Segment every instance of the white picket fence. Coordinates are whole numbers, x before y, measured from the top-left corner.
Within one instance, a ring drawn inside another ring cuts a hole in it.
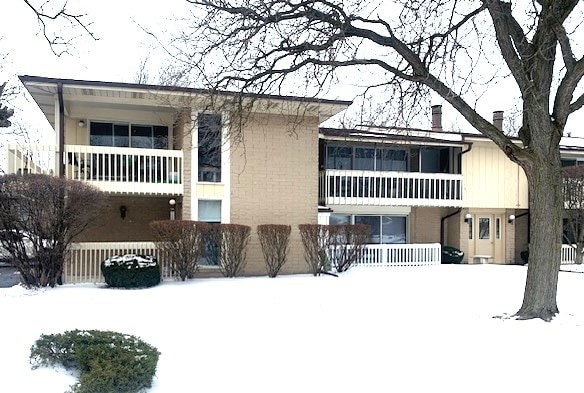
[[[369,244],[365,246],[360,258],[356,261],[355,266],[374,267],[420,266],[440,265],[441,261],[441,246],[438,242],[430,244]],[[334,259],[335,250],[331,250],[331,257]]]
[[[562,245],[561,254],[561,264],[564,265],[570,264],[574,264],[576,260],[576,248],[571,246],[571,245],[564,244]]]
[[[153,242],[85,242],[81,243],[73,243],[70,248],[68,263],[65,264],[64,275],[64,283],[98,283],[104,281],[100,266],[102,261],[115,255],[134,254],[151,255],[157,258],[161,266],[163,278],[171,278],[170,271],[165,264],[164,258],[160,258],[160,253]]]

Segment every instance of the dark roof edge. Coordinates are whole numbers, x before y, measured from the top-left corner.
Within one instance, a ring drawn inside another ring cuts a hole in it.
[[[41,83],[54,84],[61,83],[64,85],[78,85],[92,87],[101,87],[124,88],[147,90],[156,90],[170,92],[179,92],[197,94],[207,94],[211,92],[211,89],[206,89],[172,86],[116,82],[94,81],[87,80],[65,79],[25,75],[21,75],[18,77],[24,85],[28,82],[35,83]],[[245,97],[264,99],[276,99],[303,102],[343,105],[350,106],[353,102],[351,101],[313,98],[296,96],[284,96],[268,94],[248,93],[241,93]],[[216,93],[222,95],[235,96],[240,93],[229,91],[217,90]]]

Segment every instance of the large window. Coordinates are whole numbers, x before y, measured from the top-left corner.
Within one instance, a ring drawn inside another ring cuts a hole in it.
[[[353,215],[331,214],[329,224],[362,224],[369,225],[371,229],[369,244],[405,244],[407,239],[406,216],[380,215]]]
[[[350,170],[418,172],[429,173],[460,173],[460,167],[455,159],[461,152],[461,147],[416,147],[400,148],[399,146],[391,147],[384,145],[343,145],[331,141],[321,153],[327,154],[324,163],[326,169]]]
[[[95,146],[103,146],[124,147],[143,148],[168,149],[168,127],[164,126],[128,124],[129,123],[118,123],[90,121],[90,145]]]
[[[198,119],[198,175],[199,181],[212,182],[221,182],[221,121],[221,116],[216,114],[199,114]]]

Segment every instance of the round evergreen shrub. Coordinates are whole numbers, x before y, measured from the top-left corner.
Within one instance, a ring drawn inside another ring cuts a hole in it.
[[[454,247],[448,246],[446,246],[442,248],[442,263],[450,263],[457,264],[461,263],[464,256],[464,252]]]
[[[107,284],[112,287],[130,288],[149,287],[154,286],[159,284],[161,280],[161,274],[160,267],[156,259],[152,256],[137,255],[131,254],[127,254],[123,256],[114,256],[101,262],[101,270]]]
[[[158,359],[160,354],[156,348],[134,336],[110,331],[88,330],[73,330],[60,334],[42,335],[31,348],[30,360],[33,368],[60,364],[69,369],[73,368],[80,372],[79,382],[70,387],[72,393],[135,393],[150,387],[155,373]]]

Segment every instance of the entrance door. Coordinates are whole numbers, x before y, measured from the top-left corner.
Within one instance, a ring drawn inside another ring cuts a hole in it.
[[[475,251],[475,255],[486,255],[494,258],[494,243],[493,222],[492,215],[477,215],[476,220],[476,232]]]
[[[473,218],[475,219],[474,238],[474,255],[482,255],[491,257],[491,262],[504,263],[505,259],[505,220],[505,214],[478,214]]]

